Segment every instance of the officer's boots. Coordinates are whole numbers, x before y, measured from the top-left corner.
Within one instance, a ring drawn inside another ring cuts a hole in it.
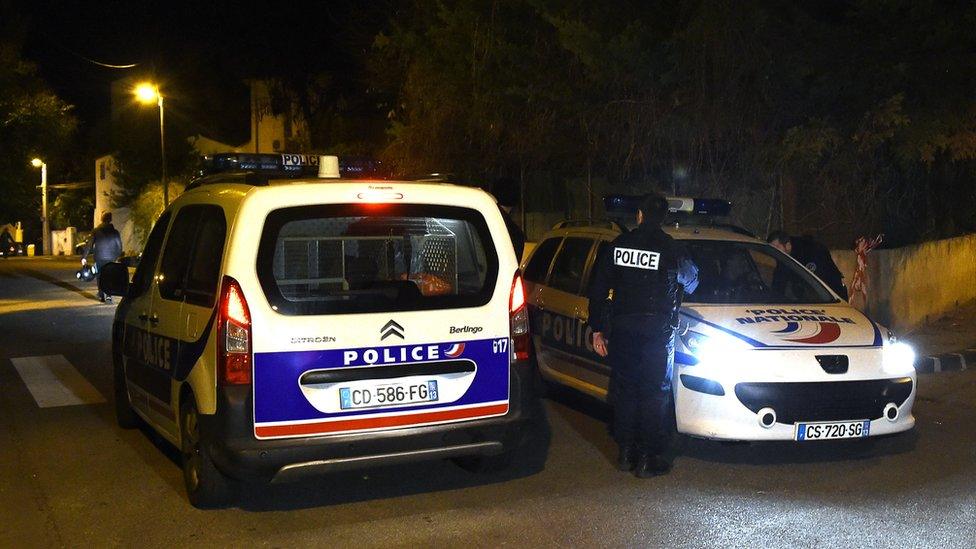
[[[631,445],[621,445],[619,451],[617,466],[618,470],[623,471],[633,471],[638,460],[638,453],[635,447]]]
[[[643,453],[639,457],[633,470],[636,477],[641,478],[648,478],[666,474],[671,468],[671,462],[665,458],[659,455]]]

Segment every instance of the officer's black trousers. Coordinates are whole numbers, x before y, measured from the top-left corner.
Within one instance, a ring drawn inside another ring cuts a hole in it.
[[[609,360],[611,367],[610,398],[614,411],[613,435],[620,447],[635,447],[639,452],[659,455],[665,452],[669,446],[673,430],[672,414],[673,410],[670,377],[672,367],[674,342],[674,331],[667,319],[645,316],[629,316],[624,319],[615,319],[609,345]]]

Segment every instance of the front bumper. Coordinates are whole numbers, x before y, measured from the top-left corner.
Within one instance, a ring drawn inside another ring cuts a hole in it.
[[[674,385],[677,426],[679,432],[693,436],[711,439],[763,441],[768,440],[795,440],[795,423],[829,421],[870,420],[870,436],[891,434],[911,429],[916,424],[912,411],[917,388],[914,376],[861,380],[844,380],[789,382],[716,381],[723,391],[713,390],[716,385],[696,384],[686,376],[676,376]],[[775,423],[763,425],[763,417],[770,409],[775,411]],[[885,415],[891,404],[897,412],[893,419]]]
[[[536,396],[528,362],[515,362],[511,367],[509,412],[504,416],[436,425],[362,433],[267,440],[257,440],[254,435],[251,386],[217,387],[217,414],[200,416],[202,434],[217,468],[230,477],[245,480],[281,482],[316,474],[434,459],[476,455],[493,455],[512,450],[520,443],[525,425],[533,419]]]

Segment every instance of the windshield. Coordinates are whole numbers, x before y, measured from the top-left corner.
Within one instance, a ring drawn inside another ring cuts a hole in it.
[[[409,205],[337,205],[290,208],[274,211],[268,217],[258,258],[258,274],[271,304],[284,314],[313,314],[424,310],[480,306],[490,299],[496,279],[497,261],[484,218],[477,211],[456,207]]]
[[[693,294],[686,296],[685,301],[689,303],[718,304],[794,304],[835,303],[836,299],[817,278],[788,257],[771,246],[758,243],[699,240],[686,240],[682,242],[699,269],[699,286]]]

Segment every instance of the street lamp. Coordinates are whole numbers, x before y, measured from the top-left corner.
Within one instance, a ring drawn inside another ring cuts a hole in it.
[[[42,229],[43,233],[42,238],[42,255],[47,255],[51,253],[51,240],[47,201],[47,165],[39,158],[32,158],[31,165],[35,168],[40,168],[41,172],[42,208],[42,221],[43,225]]]
[[[147,82],[138,84],[132,91],[138,101],[143,104],[148,105],[155,103],[158,106],[160,125],[161,172],[162,172],[163,195],[164,207],[168,204],[168,183],[166,166],[165,147],[164,118],[164,106],[163,97],[157,85]]]

